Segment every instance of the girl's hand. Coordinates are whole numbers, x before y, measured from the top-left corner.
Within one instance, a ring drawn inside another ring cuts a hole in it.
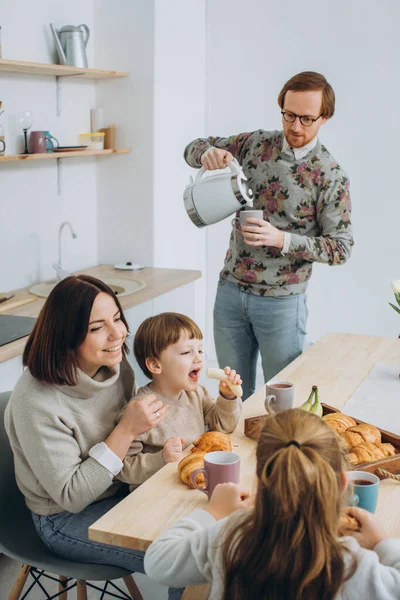
[[[255,225],[243,225],[241,229],[244,240],[245,243],[250,246],[267,246],[282,249],[284,244],[284,232],[271,225],[268,221],[248,217],[245,222],[250,224],[250,223]]]
[[[250,496],[249,492],[242,489],[239,484],[231,483],[223,483],[216,486],[210,499],[208,504],[204,510],[208,512],[217,520],[221,519],[240,509],[252,508],[254,502],[254,498]]]
[[[347,529],[339,529],[339,533],[342,535],[351,535],[357,540],[362,547],[371,550],[381,541],[389,537],[379,522],[375,515],[361,508],[355,507],[346,507],[346,512],[357,519],[361,526],[360,531],[358,532]]]
[[[228,366],[224,367],[224,372],[228,375],[229,381],[233,384],[238,385],[242,385],[242,380],[239,374]],[[232,393],[232,392],[226,382],[221,381],[219,387],[219,392],[225,399],[229,399],[231,400],[236,399],[236,395]]]
[[[233,155],[228,151],[213,147],[206,151],[201,157],[200,161],[203,166],[206,170],[213,170],[222,169],[228,166],[228,164],[233,160]]]
[[[182,447],[184,440],[177,436],[168,439],[165,443],[162,451],[163,457],[165,463],[173,462],[181,460],[182,456]]]

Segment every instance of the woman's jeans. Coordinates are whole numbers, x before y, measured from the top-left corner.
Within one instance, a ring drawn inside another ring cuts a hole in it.
[[[88,527],[118,503],[122,499],[120,494],[93,503],[77,514],[66,512],[48,516],[40,516],[32,513],[34,525],[41,539],[52,552],[72,561],[111,565],[121,567],[133,572],[144,573],[144,552],[132,550],[88,540]],[[169,600],[179,600],[183,594],[184,588],[169,588]]]
[[[239,373],[243,381],[243,400],[247,399],[255,390],[257,357],[260,350],[265,383],[270,380],[302,352],[305,338],[308,313],[306,294],[279,296],[259,296],[241,291],[236,284],[220,278],[214,308],[214,336],[218,363],[221,368],[229,366]]]

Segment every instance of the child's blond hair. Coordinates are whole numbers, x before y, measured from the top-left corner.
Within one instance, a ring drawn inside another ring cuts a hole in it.
[[[135,357],[142,371],[148,378],[152,379],[152,374],[148,369],[146,363],[146,359],[158,359],[162,351],[171,345],[177,343],[183,331],[187,331],[191,339],[203,340],[203,335],[197,324],[191,319],[183,314],[170,312],[165,312],[145,319],[139,327],[135,335],[133,348]]]

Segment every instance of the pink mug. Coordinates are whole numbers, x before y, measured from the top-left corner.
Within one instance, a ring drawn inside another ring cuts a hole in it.
[[[226,451],[215,451],[206,454],[204,458],[204,468],[194,470],[191,475],[191,479],[194,486],[201,491],[207,494],[210,499],[215,487],[219,484],[231,482],[238,484],[240,481],[240,458],[238,454]],[[196,482],[196,475],[200,473],[204,473],[205,481],[205,487],[200,487]]]
[[[30,135],[29,142],[29,152],[33,154],[34,153],[46,153],[48,149],[47,145],[47,141],[49,141],[53,148],[53,143],[50,138],[46,136],[44,131],[32,131]]]

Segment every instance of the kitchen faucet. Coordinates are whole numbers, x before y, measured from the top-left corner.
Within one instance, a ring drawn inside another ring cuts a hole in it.
[[[77,235],[74,230],[70,222],[68,221],[63,221],[59,228],[58,237],[58,262],[52,265],[56,272],[57,277],[57,281],[60,281],[66,277],[70,275],[70,273],[66,271],[62,268],[62,256],[61,239],[61,235],[63,230],[65,226],[69,227],[73,239],[77,239]]]

